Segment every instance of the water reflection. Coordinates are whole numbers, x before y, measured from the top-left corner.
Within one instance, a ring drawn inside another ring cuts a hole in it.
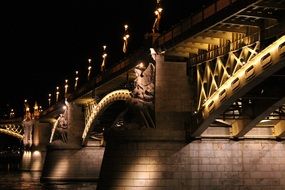
[[[41,171],[42,169],[44,159],[42,158],[45,156],[45,152],[41,152],[41,151],[36,150],[34,151],[24,151],[21,162],[21,170],[30,171]]]
[[[10,147],[10,146],[5,149],[0,149],[0,171],[14,171],[19,169],[20,168],[20,164],[23,152],[22,152],[20,148],[16,147]]]
[[[72,189],[72,190],[76,189],[85,190],[96,190],[97,184],[94,182],[68,182],[46,183],[40,183],[40,180],[41,172],[25,172],[16,171],[12,172],[0,172],[0,189],[3,190],[61,190]]]
[[[41,183],[40,180],[41,174],[42,156],[42,152],[36,151],[22,151],[17,149],[13,149],[5,150],[2,149],[0,152],[0,189],[3,190],[59,190],[72,189],[89,190],[96,190],[97,184],[96,182],[67,182],[45,183]]]

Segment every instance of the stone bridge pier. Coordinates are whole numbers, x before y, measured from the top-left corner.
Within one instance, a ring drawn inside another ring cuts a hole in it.
[[[180,186],[187,180],[183,180],[183,174],[188,175],[186,171],[187,163],[190,156],[185,148],[186,144],[185,122],[188,120],[190,113],[191,96],[190,85],[187,75],[186,68],[186,62],[173,62],[165,61],[164,55],[156,55],[155,101],[155,114],[156,128],[133,129],[120,131],[111,131],[106,140],[106,147],[101,169],[100,178],[97,189],[173,189]]]
[[[62,141],[55,136],[52,142],[47,145],[47,152],[42,172],[41,181],[46,181],[97,181],[99,176],[102,159],[104,152],[104,147],[92,146],[81,147],[82,135],[85,126],[84,121],[84,114],[82,105],[76,104],[72,102],[66,105],[68,112],[67,119],[68,125],[67,142]]]

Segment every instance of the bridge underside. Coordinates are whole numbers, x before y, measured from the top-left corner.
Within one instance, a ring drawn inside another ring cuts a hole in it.
[[[284,135],[285,119],[285,92],[284,88],[279,88],[283,85],[285,77],[285,69],[282,70],[272,75],[265,81],[260,84],[240,98],[239,98],[222,113],[217,116],[211,124],[201,133],[200,137],[207,138],[230,138],[234,139],[241,138],[251,138],[274,139],[283,139]]]
[[[171,31],[159,38],[157,43],[161,46],[161,50],[166,50],[166,55],[170,57],[185,58],[194,57],[196,58],[195,62],[201,62],[227,53],[225,49],[219,48],[225,46],[232,42],[231,49],[237,49],[251,43],[251,35],[258,33],[261,34],[260,39],[264,41],[264,42],[269,38],[277,36],[284,32],[284,24],[285,2],[284,0],[260,0],[258,1],[252,0],[246,1],[236,1],[232,3],[229,1],[225,1],[221,4],[215,3],[205,8],[203,12],[200,12],[184,20],[183,24],[175,28]]]
[[[281,87],[284,80],[284,58],[281,63],[269,72],[260,76],[242,90],[243,92],[239,95],[233,91],[229,93],[233,96],[232,101],[227,100],[228,92],[221,87],[227,83],[233,82],[229,85],[237,85],[240,81],[235,83],[228,79],[235,75],[247,63],[253,59],[263,50],[285,34],[285,26],[284,22],[285,8],[285,0],[262,0],[256,1],[220,1],[206,7],[201,11],[186,19],[172,30],[165,34],[157,40],[160,50],[165,53],[165,60],[188,60],[188,74],[193,83],[192,91],[197,91],[197,97],[194,97],[192,115],[188,130],[190,138],[231,138],[235,139],[250,138],[259,138],[282,139],[284,135],[284,93]],[[216,102],[212,104],[211,97],[215,95],[222,99],[217,108]],[[268,69],[271,62],[268,57],[260,62],[270,62],[269,64],[263,63],[262,69]],[[248,68],[248,75],[252,74],[254,69]],[[208,112],[203,110],[207,106]]]
[[[284,118],[283,116],[285,95],[284,90],[281,86],[284,81],[284,53],[285,35],[280,38],[250,59],[245,59],[245,61],[237,71],[231,73],[223,83],[223,77],[216,77],[222,79],[217,79],[213,76],[207,77],[207,70],[202,77],[198,68],[198,82],[202,80],[199,92],[201,92],[198,105],[198,110],[193,112],[192,119],[192,127],[190,131],[192,138],[199,137],[205,137],[242,138],[267,138],[282,139],[284,131]],[[205,79],[210,85],[203,86]],[[216,72],[214,67],[214,74],[221,75],[221,72]]]

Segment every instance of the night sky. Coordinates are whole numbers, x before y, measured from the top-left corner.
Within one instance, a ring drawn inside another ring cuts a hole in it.
[[[1,86],[0,105],[1,111],[8,105],[19,113],[25,98],[32,104],[36,101],[45,108],[47,105],[48,94],[51,93],[54,97],[56,85],[63,88],[65,78],[73,81],[75,72],[77,70],[82,73],[87,71],[89,57],[93,60],[92,66],[98,71],[101,63],[102,47],[105,43],[108,54],[107,66],[116,63],[123,58],[122,47],[122,38],[124,30],[123,25],[128,23],[131,37],[129,43],[129,50],[133,51],[140,46],[146,33],[150,33],[154,19],[154,12],[156,4],[156,0],[123,0],[119,1],[95,0],[72,0],[66,1],[58,0],[22,1],[8,1],[1,4],[1,27],[0,44],[1,48],[0,59],[0,82]],[[199,10],[203,4],[207,4],[214,0],[201,0],[197,1],[191,0],[162,0],[161,3],[164,9],[162,15],[160,30],[161,32],[165,31],[185,17]]]

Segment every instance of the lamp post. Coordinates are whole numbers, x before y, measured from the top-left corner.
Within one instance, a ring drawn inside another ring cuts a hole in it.
[[[59,87],[57,85],[56,90],[56,102],[58,102],[59,96]]]
[[[65,89],[65,98],[67,98],[68,86],[68,78],[67,80],[66,78],[64,87]]]
[[[25,111],[25,114],[31,110],[29,110],[29,106],[26,98],[24,101],[24,105],[25,109],[24,107]]]
[[[155,17],[156,17],[154,22],[153,25],[152,32],[155,33],[159,32],[159,27],[160,23],[161,15],[163,8],[162,9],[160,1],[162,0],[157,0],[156,10],[154,11]]]
[[[78,71],[75,71],[75,77],[74,90],[76,90],[77,89],[79,77],[78,76]]]
[[[51,94],[48,94],[48,104],[50,108],[51,102]]]
[[[11,109],[10,112],[9,117],[10,115],[10,119],[13,118],[14,118],[15,114],[14,109]]]
[[[89,59],[88,60],[88,71],[87,80],[91,79],[90,78],[91,70],[92,69],[91,62],[93,60]]]
[[[124,40],[123,45],[123,51],[126,55],[127,52],[128,42],[128,40],[130,36],[128,33],[128,25],[124,25],[124,30],[125,28],[123,39]]]
[[[39,107],[36,101],[35,102],[33,114],[33,118],[36,119],[40,118],[39,117],[40,112],[39,111]]]
[[[24,101],[24,108],[25,106],[24,111],[24,120],[28,120],[31,119],[31,116],[29,104],[28,103],[26,98]]]
[[[104,72],[105,70],[105,64],[107,55],[106,51],[106,47],[108,46],[104,45],[103,48],[103,55],[102,56],[103,60],[101,66],[101,72]]]

